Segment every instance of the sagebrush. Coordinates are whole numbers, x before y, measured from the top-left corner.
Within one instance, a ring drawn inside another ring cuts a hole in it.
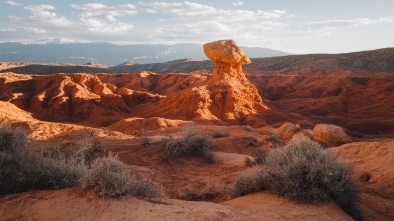
[[[171,138],[167,140],[163,141],[162,148],[162,160],[166,160],[177,157],[185,155],[201,156],[205,158],[207,162],[213,163],[215,160],[213,155],[210,149],[210,145],[209,136],[205,135],[200,131],[195,129],[190,129],[185,132],[183,137],[177,139]]]
[[[150,198],[159,196],[159,193],[151,187],[144,181],[136,178],[129,173],[126,168],[125,164],[113,156],[111,155],[105,158],[99,158],[93,161],[91,168],[81,179],[81,187],[84,189],[91,189],[95,191],[99,196],[108,197],[117,197],[127,195],[131,195],[141,197],[150,197]]]
[[[221,130],[217,130],[219,131],[214,131],[212,135],[213,138],[220,138],[229,137],[231,135],[230,132]]]
[[[257,140],[256,138],[249,136],[246,137],[245,138],[244,136],[243,141],[246,146],[252,146],[256,147],[260,145]]]
[[[91,144],[84,140],[77,142],[75,151],[65,153],[58,144],[51,148],[40,148],[32,142],[28,142],[26,135],[23,131],[6,126],[0,128],[0,194],[6,194],[27,191],[31,189],[55,189],[80,186],[85,189],[94,189],[100,196],[113,197],[124,195],[144,196],[149,197],[159,196],[159,193],[152,188],[144,181],[132,176],[127,172],[124,164],[113,156],[105,157],[97,157],[103,152],[104,148],[98,141]]]
[[[236,182],[234,195],[237,196],[243,195],[264,190],[268,190],[275,194],[282,196],[294,201],[308,203],[326,202],[332,199],[345,211],[355,219],[360,220],[361,216],[357,208],[357,204],[359,196],[359,190],[357,185],[351,180],[349,167],[345,163],[339,162],[328,152],[324,151],[322,147],[317,143],[306,138],[290,143],[284,147],[270,150],[264,160],[261,166],[256,167],[240,175]]]
[[[0,128],[0,141],[1,145],[0,162],[1,171],[0,174],[0,193],[4,194],[25,191],[31,189],[55,189],[76,186],[79,180],[85,173],[87,169],[83,158],[79,155],[68,155],[56,148],[49,155],[47,151],[42,151],[31,143],[27,142],[26,133],[20,130],[11,128],[7,126]]]

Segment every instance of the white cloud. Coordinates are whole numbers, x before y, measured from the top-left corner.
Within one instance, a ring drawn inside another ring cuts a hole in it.
[[[383,22],[392,23],[394,22],[394,18],[392,17],[380,17],[379,20],[379,22]]]
[[[7,21],[14,23],[20,22],[23,21],[23,18],[15,16],[8,16]]]
[[[24,29],[23,27],[24,31],[28,33],[41,34],[47,33],[47,31],[45,29],[33,27],[24,27]]]
[[[109,23],[95,18],[83,18],[82,16],[80,27],[82,27],[82,30],[87,30],[91,32],[99,33],[116,34],[126,34],[132,30],[133,30],[134,26],[133,25],[119,22],[113,22]]]
[[[105,34],[117,34],[121,35],[128,34],[135,27],[131,24],[118,22],[117,17],[136,14],[138,13],[138,9],[134,5],[130,4],[115,6],[112,7],[101,4],[95,3],[88,3],[90,4],[76,5],[70,5],[75,9],[79,11],[78,15],[80,20],[79,26],[82,27],[82,30],[87,30],[91,32]]]
[[[0,29],[0,32],[14,32],[17,30],[14,28],[10,28],[6,29]]]
[[[186,1],[182,3],[178,3],[156,2],[143,4],[149,6],[150,6],[152,10],[158,13],[169,14],[173,15],[178,18],[182,20],[201,21],[219,21],[228,22],[248,20],[269,19],[275,19],[279,18],[283,15],[286,14],[286,10],[276,10],[264,11],[260,10],[256,11],[244,10],[229,10],[217,9],[211,6],[210,6]]]
[[[6,4],[12,6],[17,6],[22,5],[20,3],[13,1],[8,0],[3,2]]]
[[[339,20],[330,20],[319,22],[315,22],[307,23],[304,25],[306,28],[317,29],[328,29],[346,27],[351,27],[363,25],[369,25],[374,24],[378,22],[377,20],[373,20],[368,18],[362,18],[364,19],[359,19]]]
[[[244,2],[243,2],[239,0],[235,0],[231,3],[235,6],[240,6],[244,5]]]
[[[24,9],[29,10],[32,14],[33,15],[27,17],[28,22],[29,21],[34,21],[39,23],[43,25],[46,25],[60,27],[70,26],[72,23],[63,16],[58,16],[55,12],[51,12],[51,11],[56,9],[55,7],[48,5],[37,5],[35,6],[31,5],[29,6],[24,8]]]
[[[267,19],[277,19],[281,17],[282,15],[286,14],[286,10],[276,10],[266,11],[258,10],[257,14],[261,16],[260,17]]]
[[[121,5],[114,7],[110,7],[102,4],[94,3],[91,3],[87,4],[79,5],[71,4],[72,8],[82,12],[78,15],[82,18],[91,18],[95,17],[97,19],[103,20],[107,20],[113,22],[117,21],[116,17],[120,17],[121,16],[137,14],[138,12],[137,8],[133,5],[131,4]]]

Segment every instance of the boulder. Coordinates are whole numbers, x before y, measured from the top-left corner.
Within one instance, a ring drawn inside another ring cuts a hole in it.
[[[280,134],[282,140],[286,142],[292,139],[292,138],[295,133],[295,132],[300,128],[295,125],[291,123],[284,123],[283,125],[276,129],[275,130],[276,133]]]
[[[314,140],[326,146],[331,147],[337,146],[348,143],[352,142],[352,141],[349,136],[345,133],[344,129],[336,125],[328,124],[317,124],[314,128],[313,130],[314,134]]]

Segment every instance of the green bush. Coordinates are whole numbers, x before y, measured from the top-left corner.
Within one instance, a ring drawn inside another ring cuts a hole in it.
[[[119,161],[116,157],[110,156],[105,158],[99,158],[93,161],[91,168],[81,180],[81,187],[88,190],[91,189],[95,191],[99,196],[106,197],[117,197],[127,195],[131,195],[141,197],[148,197],[150,198],[159,196],[159,193],[148,185],[147,183],[141,180],[137,179],[129,174],[124,163]]]
[[[209,136],[204,135],[199,131],[195,129],[191,129],[186,131],[185,135],[181,138],[177,139],[171,138],[169,140],[163,141],[162,148],[162,160],[166,160],[177,157],[186,155],[201,156],[205,158],[207,162],[214,163],[214,157],[209,149],[210,145]]]
[[[359,191],[357,185],[351,180],[349,168],[346,164],[336,161],[330,152],[325,152],[319,144],[306,138],[288,144],[287,146],[269,151],[262,165],[251,170],[239,176],[236,182],[234,195],[238,196],[250,193],[264,190],[268,190],[276,194],[298,202],[311,203],[326,202],[332,199],[345,211],[350,215],[357,220],[362,219],[357,208],[357,203],[359,195]]]

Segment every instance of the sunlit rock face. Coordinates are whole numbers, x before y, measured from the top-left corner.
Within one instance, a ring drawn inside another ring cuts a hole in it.
[[[214,79],[219,80],[233,78],[243,81],[246,81],[245,76],[242,70],[242,65],[251,63],[250,59],[246,56],[240,47],[232,40],[220,40],[213,42],[204,44],[203,48],[206,55],[211,61],[215,63],[215,67],[213,73]]]
[[[191,85],[168,98],[161,101],[158,107],[161,114],[165,114],[166,117],[175,118],[201,120],[207,119],[212,120],[221,120],[231,122],[242,122],[250,120],[252,116],[265,108],[255,86],[247,80],[242,70],[242,65],[250,63],[250,59],[245,55],[240,47],[232,40],[222,40],[204,44],[204,51],[208,58],[215,63],[215,68],[212,75],[201,83]]]

